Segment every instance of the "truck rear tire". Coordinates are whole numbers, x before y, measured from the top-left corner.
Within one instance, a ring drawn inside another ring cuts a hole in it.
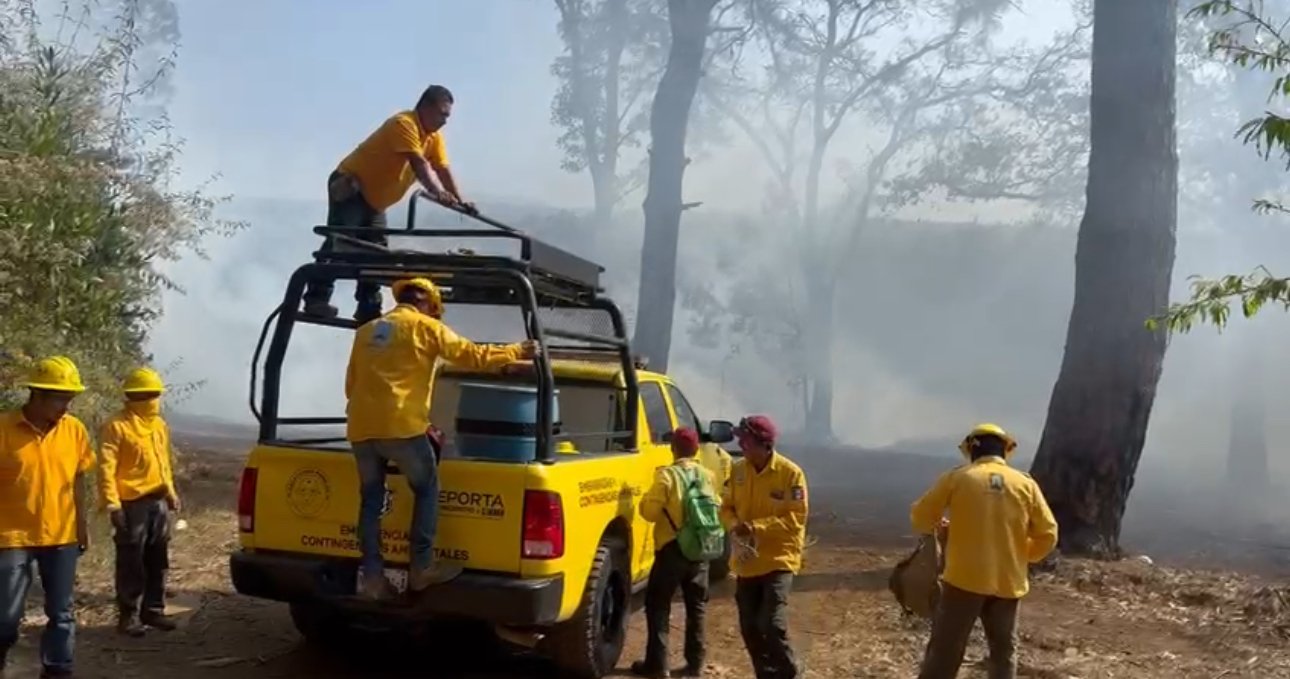
[[[347,616],[335,609],[319,603],[307,601],[298,601],[289,603],[290,615],[294,626],[309,645],[324,649],[344,648],[346,641],[352,634]]]
[[[554,627],[543,643],[543,654],[550,658],[561,671],[560,676],[581,679],[599,679],[614,671],[624,646],[629,612],[630,578],[627,572],[626,548],[619,540],[604,538],[598,547],[579,610],[571,619]]]

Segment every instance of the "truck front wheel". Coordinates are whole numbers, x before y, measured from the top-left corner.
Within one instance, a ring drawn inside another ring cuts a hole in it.
[[[629,610],[630,580],[626,569],[627,563],[626,548],[620,541],[607,537],[599,544],[580,608],[571,619],[556,626],[543,642],[546,655],[551,658],[561,671],[561,675],[581,679],[600,679],[613,671],[623,651]]]

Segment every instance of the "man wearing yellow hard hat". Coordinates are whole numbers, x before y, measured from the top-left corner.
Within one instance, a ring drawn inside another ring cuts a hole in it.
[[[958,674],[969,638],[978,617],[982,622],[989,650],[988,673],[989,679],[1010,679],[1016,675],[1015,642],[1018,603],[1029,592],[1028,566],[1045,558],[1057,544],[1058,526],[1038,484],[1028,475],[1009,466],[1006,461],[1016,447],[1016,441],[997,424],[981,424],[973,428],[958,447],[969,462],[942,475],[931,489],[913,505],[910,516],[914,529],[922,534],[933,534],[948,517],[950,529],[946,544],[942,590],[919,679],[954,679]]]
[[[58,356],[38,361],[24,385],[30,392],[25,405],[0,416],[0,669],[4,666],[7,654],[18,639],[19,628],[32,579],[33,563],[39,572],[44,593],[44,610],[48,619],[39,645],[43,676],[68,676],[72,674],[75,625],[73,594],[78,556],[88,547],[85,476],[94,466],[94,455],[85,426],[67,411],[74,398],[85,390],[78,369],[69,358]]]
[[[160,412],[160,399],[165,387],[161,377],[150,368],[138,368],[127,377],[123,385],[125,407],[103,425],[100,437],[100,497],[113,525],[116,552],[115,579],[118,610],[118,633],[133,637],[143,636],[147,627],[164,631],[175,630],[175,623],[165,615],[165,582],[169,564],[170,512],[179,511],[180,503],[174,480],[168,427]]]
[[[359,594],[381,600],[393,596],[392,586],[383,573],[380,515],[384,499],[387,462],[394,462],[407,480],[415,498],[410,536],[411,565],[408,582],[413,593],[459,575],[461,568],[434,563],[433,544],[437,526],[438,479],[433,446],[427,433],[435,367],[440,359],[472,370],[500,370],[508,364],[533,357],[537,345],[531,341],[506,345],[480,345],[458,335],[441,320],[444,310],[441,292],[433,282],[423,277],[396,281],[392,287],[397,306],[385,315],[360,327],[355,334],[346,376],[347,434],[356,458],[361,485],[358,533],[362,558]]]

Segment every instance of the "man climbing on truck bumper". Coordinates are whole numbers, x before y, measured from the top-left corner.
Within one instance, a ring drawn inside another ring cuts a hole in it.
[[[393,462],[406,477],[415,499],[410,533],[411,559],[408,586],[414,593],[456,577],[462,569],[445,564],[434,564],[433,545],[437,524],[438,475],[434,451],[427,433],[435,365],[439,360],[476,370],[499,370],[509,363],[532,358],[537,346],[531,341],[508,345],[478,345],[456,334],[442,321],[443,305],[440,290],[428,278],[400,279],[391,286],[398,306],[387,314],[360,327],[355,334],[346,377],[347,435],[355,454],[361,487],[358,533],[362,558],[359,594],[374,599],[392,598],[392,585],[383,573],[380,515],[384,499],[387,462]]]
[[[468,211],[474,211],[473,204],[463,201],[446,153],[442,129],[449,119],[454,101],[452,93],[444,86],[432,85],[424,91],[414,109],[394,114],[343,159],[328,179],[328,226],[361,227],[376,229],[387,229],[386,210],[401,200],[415,181],[433,199],[444,205]],[[329,303],[334,287],[331,281],[310,283],[304,295],[304,313],[315,316],[334,317],[339,311]],[[358,281],[355,296],[358,306],[354,317],[362,324],[381,315],[380,289],[374,282]],[[383,232],[359,236],[363,240],[382,245],[387,242]],[[335,246],[329,238],[321,249],[327,253]]]

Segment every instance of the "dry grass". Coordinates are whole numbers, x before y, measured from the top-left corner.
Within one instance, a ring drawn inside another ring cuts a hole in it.
[[[233,509],[239,458],[223,454],[186,457],[181,472],[188,527],[174,539],[171,611],[179,614],[184,628],[172,634],[125,641],[111,633],[111,546],[101,525],[98,542],[81,565],[78,675],[116,679],[171,676],[180,668],[190,677],[389,677],[438,676],[462,679],[515,679],[542,675],[546,668],[532,661],[463,650],[476,647],[438,636],[416,640],[379,642],[356,635],[354,648],[327,654],[302,647],[283,606],[234,596],[227,578],[227,557],[237,541]],[[1034,591],[1023,606],[1019,676],[1035,679],[1272,679],[1289,676],[1290,593],[1258,578],[1229,573],[1176,570],[1135,561],[1113,564],[1070,561],[1036,578]],[[848,507],[849,498],[816,492],[812,532],[820,538],[810,549],[806,572],[797,578],[791,611],[792,638],[810,678],[904,679],[914,675],[928,631],[926,623],[902,616],[885,586],[889,569],[903,553],[888,546],[889,525],[875,541],[872,522],[829,511]],[[740,638],[730,582],[715,586],[709,608],[709,678],[740,679],[752,676]],[[635,615],[621,664],[624,668],[643,653],[644,621]],[[964,677],[981,677],[984,645],[978,635],[969,651]],[[35,615],[17,658],[20,669],[34,662]],[[673,610],[673,654],[678,655],[683,622],[679,604]]]

